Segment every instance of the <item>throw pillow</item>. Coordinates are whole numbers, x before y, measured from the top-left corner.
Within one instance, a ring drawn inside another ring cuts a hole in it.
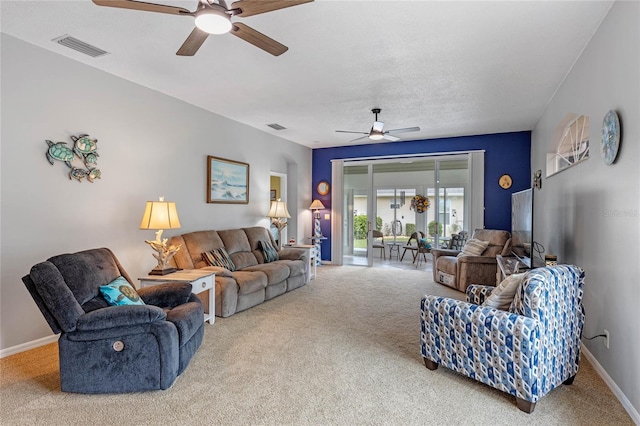
[[[488,246],[490,242],[476,239],[470,239],[464,246],[462,250],[458,255],[458,257],[469,256],[480,256]]]
[[[145,305],[134,288],[125,278],[121,276],[108,284],[100,287],[100,292],[110,306],[133,305]]]
[[[274,261],[279,260],[279,254],[270,242],[264,241],[259,241],[258,246],[262,250],[265,261],[265,263],[269,263]]]
[[[229,255],[224,247],[218,249],[214,249],[208,252],[202,253],[203,258],[208,265],[212,266],[216,266],[225,268],[232,272],[236,270],[235,266]]]
[[[484,306],[495,308],[505,311],[508,310],[515,296],[516,291],[522,282],[526,273],[520,273],[516,274],[512,274],[506,277],[492,292],[481,305]]]

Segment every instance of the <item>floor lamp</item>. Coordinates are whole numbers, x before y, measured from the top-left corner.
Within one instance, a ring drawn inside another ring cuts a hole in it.
[[[315,261],[316,265],[321,265],[321,256],[320,247],[322,236],[321,226],[320,221],[320,214],[319,210],[325,208],[321,201],[316,199],[314,200],[309,208],[314,211],[314,235],[313,240],[315,247],[316,252]]]

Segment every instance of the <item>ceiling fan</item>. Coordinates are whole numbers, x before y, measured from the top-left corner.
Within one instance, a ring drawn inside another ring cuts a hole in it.
[[[380,140],[384,139],[390,141],[398,141],[400,138],[391,134],[392,133],[402,133],[420,131],[420,127],[413,127],[396,129],[384,131],[384,123],[378,120],[378,115],[382,110],[379,108],[374,108],[370,111],[375,114],[375,120],[371,129],[369,132],[346,131],[342,130],[336,130],[336,132],[345,133],[364,134],[365,136],[352,140],[351,142],[367,138],[374,140]]]
[[[199,49],[210,34],[223,34],[228,32],[257,47],[277,57],[287,51],[287,47],[252,28],[242,23],[231,22],[232,16],[246,17],[269,12],[306,3],[312,2],[314,0],[242,0],[234,2],[229,8],[224,0],[198,0],[197,8],[193,12],[181,7],[170,6],[131,0],[92,0],[96,5],[170,14],[194,17],[196,26],[176,54],[182,56],[193,56]]]

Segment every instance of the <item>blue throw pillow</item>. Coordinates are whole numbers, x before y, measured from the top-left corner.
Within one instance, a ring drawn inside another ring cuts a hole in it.
[[[259,248],[262,250],[265,261],[265,263],[269,263],[274,261],[279,260],[279,255],[277,251],[270,242],[264,241],[259,241]]]
[[[134,288],[123,276],[117,278],[109,284],[100,287],[100,292],[110,306],[131,305],[145,305]]]
[[[427,242],[427,239],[425,238],[420,238],[420,246],[426,249],[431,249],[431,244]]]

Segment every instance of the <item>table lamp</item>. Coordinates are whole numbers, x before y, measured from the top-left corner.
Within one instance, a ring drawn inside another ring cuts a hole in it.
[[[167,263],[176,253],[180,249],[181,245],[167,245],[168,238],[161,239],[162,233],[164,229],[176,229],[181,227],[178,216],[175,202],[165,202],[163,197],[160,197],[159,201],[147,201],[140,228],[144,230],[153,229],[157,229],[155,241],[144,240],[157,252],[152,255],[159,261],[157,265],[153,270],[149,272],[149,275],[165,275],[176,271],[176,268],[171,267]]]
[[[287,209],[286,201],[281,201],[281,198],[276,201],[272,201],[271,206],[269,212],[267,216],[271,218],[273,225],[277,228],[278,232],[278,244],[280,249],[282,247],[282,243],[281,230],[287,226],[287,222],[283,220],[291,217]]]

